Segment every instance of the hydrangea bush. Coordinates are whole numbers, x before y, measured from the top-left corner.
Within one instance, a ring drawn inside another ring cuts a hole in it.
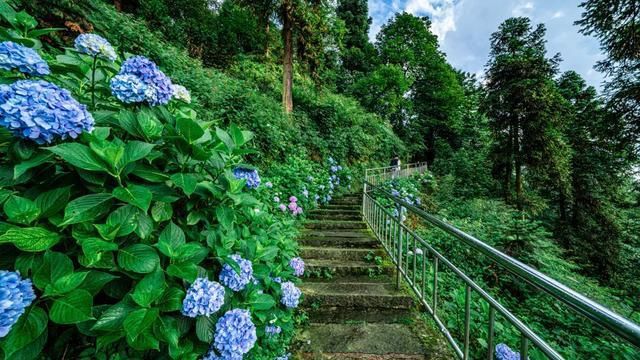
[[[263,203],[257,169],[249,179],[235,176],[238,168],[248,169],[243,156],[252,151],[246,147],[254,135],[235,126],[223,130],[201,121],[189,103],[188,90],[176,86],[150,59],[130,55],[121,65],[107,39],[88,33],[49,64],[53,72],[44,80],[23,79],[15,81],[20,67],[0,68],[4,85],[0,86],[0,208],[0,348],[4,358],[25,360],[43,358],[43,354],[61,354],[74,359],[141,358],[203,359],[274,359],[286,353],[295,325],[294,311],[301,297],[294,284],[299,281],[289,263],[297,256],[294,223],[284,220],[271,203]],[[8,51],[0,61],[17,65],[29,51]],[[280,330],[267,332],[269,326]]]

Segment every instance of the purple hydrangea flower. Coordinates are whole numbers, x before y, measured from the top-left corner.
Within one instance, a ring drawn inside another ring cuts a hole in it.
[[[271,325],[267,325],[265,328],[265,332],[266,334],[271,336],[276,335],[281,333],[281,328],[278,326]]]
[[[295,196],[291,196],[289,199],[290,202],[292,203],[296,203],[298,200]]]
[[[227,312],[217,321],[213,345],[220,354],[222,359],[241,360],[245,354],[253,348],[257,339],[256,328],[251,319],[251,313],[247,310],[239,309],[235,309]]]
[[[154,106],[167,104],[172,98],[174,94],[174,88],[170,79],[159,69],[155,63],[143,56],[134,56],[127,59],[122,65],[119,75],[132,75],[138,77],[140,81],[147,86],[145,97],[145,101]]]
[[[296,308],[299,303],[299,299],[301,295],[301,291],[297,288],[293,282],[286,281],[281,284],[282,293],[281,302],[282,304],[289,308]]]
[[[231,289],[236,292],[244,289],[253,279],[253,274],[252,263],[248,260],[244,259],[238,254],[234,254],[229,257],[236,262],[240,269],[240,273],[238,273],[228,264],[224,264],[220,276],[220,282]]]
[[[83,132],[92,132],[94,125],[94,119],[87,110],[85,106],[76,101],[67,90],[62,89],[51,83],[40,80],[21,80],[9,85],[0,85],[0,126],[6,127],[17,136],[30,139],[39,144],[49,143],[56,139],[76,138]]]
[[[303,260],[299,257],[295,257],[290,260],[289,265],[293,270],[294,271],[294,275],[299,277],[303,275],[304,273],[305,268],[305,264]]]
[[[296,211],[298,207],[296,203],[294,202],[290,202],[288,206],[289,210],[293,213],[295,213],[295,211]]]
[[[279,207],[279,208],[282,212],[286,212],[287,208],[288,207],[284,204],[280,204]]]
[[[224,287],[215,281],[211,281],[205,278],[197,278],[188,290],[184,300],[183,299],[182,313],[183,315],[194,318],[198,316],[210,316],[219,310],[224,303],[225,291]]]
[[[299,215],[303,213],[303,208],[299,206],[291,212],[295,216]]]
[[[32,285],[31,280],[27,279],[23,280],[18,272],[3,271],[0,271],[0,338],[6,336],[19,318],[36,297]]]
[[[255,189],[259,186],[261,181],[257,170],[253,170],[240,167],[238,167],[233,170],[233,174],[236,179],[246,179],[246,186],[251,189]]]
[[[11,70],[17,70],[28,75],[39,76],[49,75],[50,70],[48,65],[35,50],[16,43],[11,41],[5,41],[0,43],[0,69],[11,71]]]
[[[115,51],[111,44],[104,38],[96,34],[88,34],[82,34],[77,37],[74,42],[75,49],[79,52],[92,56],[99,56],[112,62],[116,60],[117,56]]]
[[[110,82],[111,93],[120,101],[126,103],[139,103],[146,100],[148,87],[136,75],[123,74],[121,75],[117,75],[112,78]]]
[[[520,353],[513,351],[510,347],[503,343],[496,345],[495,352],[496,360],[519,360],[522,358],[521,357]]]

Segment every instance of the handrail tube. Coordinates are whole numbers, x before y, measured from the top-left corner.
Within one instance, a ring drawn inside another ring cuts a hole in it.
[[[391,168],[395,168],[397,166],[383,166],[385,167],[371,168],[365,169],[368,171],[373,171],[387,169]],[[416,163],[411,163],[403,165],[400,166],[402,167],[410,167],[413,165],[422,165],[427,163],[425,162],[414,162]],[[416,166],[414,167],[419,167],[417,166]]]
[[[407,231],[407,233],[417,239],[423,246],[461,279],[465,283],[470,287],[492,306],[523,335],[528,338],[546,355],[552,359],[563,359],[563,357],[558,353],[532,330],[488,293],[439,252],[413,231],[400,222],[399,225]],[[388,215],[395,220],[395,217],[377,201],[367,194],[370,200],[381,208]],[[432,315],[435,314],[427,302],[421,298],[423,304]],[[404,276],[406,280],[410,283],[408,276],[403,269],[398,269]],[[417,288],[413,285],[410,286],[419,297]],[[389,253],[387,246],[383,244],[385,250]],[[390,253],[392,260],[394,255]],[[459,348],[457,344],[455,346]]]
[[[575,310],[579,313],[618,335],[640,349],[640,326],[634,323],[611,310],[564,285],[533,268],[507,255],[428,213],[421,209],[409,204],[372,184],[365,180],[371,187],[373,191],[381,192],[395,202],[410,210],[439,229],[463,241],[525,281],[549,294]]]

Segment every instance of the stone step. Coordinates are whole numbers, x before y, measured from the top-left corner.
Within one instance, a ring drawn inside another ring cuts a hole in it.
[[[373,234],[367,229],[339,229],[335,230],[311,229],[306,229],[301,232],[301,237],[339,237],[372,237],[373,239]]]
[[[322,247],[345,248],[357,248],[372,249],[380,246],[379,241],[369,236],[351,237],[336,237],[317,236],[313,237],[303,237],[298,239],[299,244],[306,247]]]
[[[403,359],[426,359],[427,352],[421,340],[411,330],[410,325],[396,324],[367,323],[363,324],[312,324],[306,329],[302,331],[299,337],[303,345],[302,351],[307,359]]]
[[[344,276],[361,275],[369,275],[374,276],[380,274],[390,274],[393,272],[393,268],[388,266],[379,266],[370,262],[360,261],[345,261],[337,260],[315,259],[309,259],[305,265],[305,271],[311,274],[315,273],[323,275],[326,274],[331,274],[331,278],[339,278]]]
[[[323,247],[302,247],[300,255],[303,259],[331,259],[347,261],[358,260],[364,260],[368,255],[375,256],[384,256],[384,252],[381,248],[376,249],[358,248],[334,248],[322,246]]]
[[[375,284],[373,283],[382,284],[395,284],[396,278],[389,275],[382,274],[378,276],[372,277],[365,275],[344,276],[340,278],[340,283],[366,283]],[[303,283],[323,283],[330,282],[333,280],[329,280],[321,278],[305,278]]]
[[[359,213],[348,214],[338,213],[331,214],[321,213],[311,213],[307,218],[311,220],[330,221],[362,221],[362,215]]]
[[[332,205],[361,205],[362,203],[362,197],[343,197],[341,198],[334,199],[329,203]]]
[[[330,230],[337,229],[367,229],[367,225],[362,221],[316,221],[312,220],[305,223],[305,228],[310,229],[326,229]]]
[[[328,204],[323,207],[323,209],[336,210],[361,210],[361,206],[357,204]]]
[[[410,309],[390,309],[378,308],[372,311],[369,309],[353,308],[340,306],[338,307],[322,306],[316,309],[305,309],[311,323],[330,323],[334,324],[355,323],[396,323],[407,324],[412,322],[415,318],[415,313]]]
[[[309,213],[312,214],[316,213],[321,214],[361,214],[361,209],[334,209],[322,208],[318,208],[310,211]]]
[[[356,308],[365,311],[368,309],[372,311],[379,309],[409,309],[413,307],[413,299],[403,291],[397,291],[393,285],[389,283],[355,283],[329,282],[319,283],[305,283],[300,287],[305,296],[303,306],[307,307],[337,307]]]

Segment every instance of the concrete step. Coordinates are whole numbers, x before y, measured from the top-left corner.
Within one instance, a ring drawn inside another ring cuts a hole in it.
[[[361,209],[361,205],[357,204],[328,204],[324,206],[323,205],[323,209],[336,210],[359,210]]]
[[[390,309],[378,308],[374,310],[358,308],[353,308],[341,306],[332,307],[330,306],[322,306],[318,308],[305,309],[311,323],[329,323],[333,324],[356,323],[391,323],[410,324],[415,318],[415,313],[410,309]]]
[[[342,198],[333,199],[330,203],[330,204],[335,205],[361,205],[362,203],[362,197],[340,197]]]
[[[301,233],[301,238],[310,237],[355,237],[373,237],[372,232],[367,229],[338,229],[334,230],[330,229],[304,229]]]
[[[329,230],[338,229],[367,229],[367,225],[362,221],[324,221],[310,220],[305,223],[305,228],[310,229],[325,229]]]
[[[357,248],[372,249],[380,246],[379,241],[369,236],[351,237],[335,237],[318,236],[314,237],[303,237],[298,239],[299,244],[305,247],[321,247],[344,248]]]
[[[397,291],[393,285],[389,283],[368,283],[370,282],[356,283],[329,282],[319,283],[305,283],[300,287],[305,296],[303,306],[308,307],[337,307],[356,308],[363,311],[369,310],[374,312],[378,309],[409,309],[413,307],[413,299],[403,291]]]
[[[333,279],[345,276],[362,275],[369,275],[374,276],[378,274],[389,274],[393,273],[393,268],[386,266],[379,266],[370,262],[360,261],[348,261],[319,259],[309,259],[305,265],[305,272],[311,274],[315,273],[320,274],[330,274]]]
[[[376,249],[372,248],[371,249],[363,248],[336,248],[326,247],[302,247],[300,256],[304,259],[330,259],[346,261],[363,260],[369,255],[374,256],[384,256],[384,252],[381,248]]]
[[[382,324],[378,323],[370,324],[312,324],[300,334],[300,339],[304,342],[303,350],[306,359],[422,359],[426,359],[427,352],[421,340],[411,330],[410,326],[401,324]]]
[[[335,209],[321,208],[317,208],[319,209],[314,209],[309,212],[311,214],[316,214],[314,213],[323,214],[361,214],[361,209]]]
[[[308,219],[312,220],[329,221],[362,221],[362,215],[358,213],[349,214],[337,213],[332,214],[320,213],[309,213]]]

